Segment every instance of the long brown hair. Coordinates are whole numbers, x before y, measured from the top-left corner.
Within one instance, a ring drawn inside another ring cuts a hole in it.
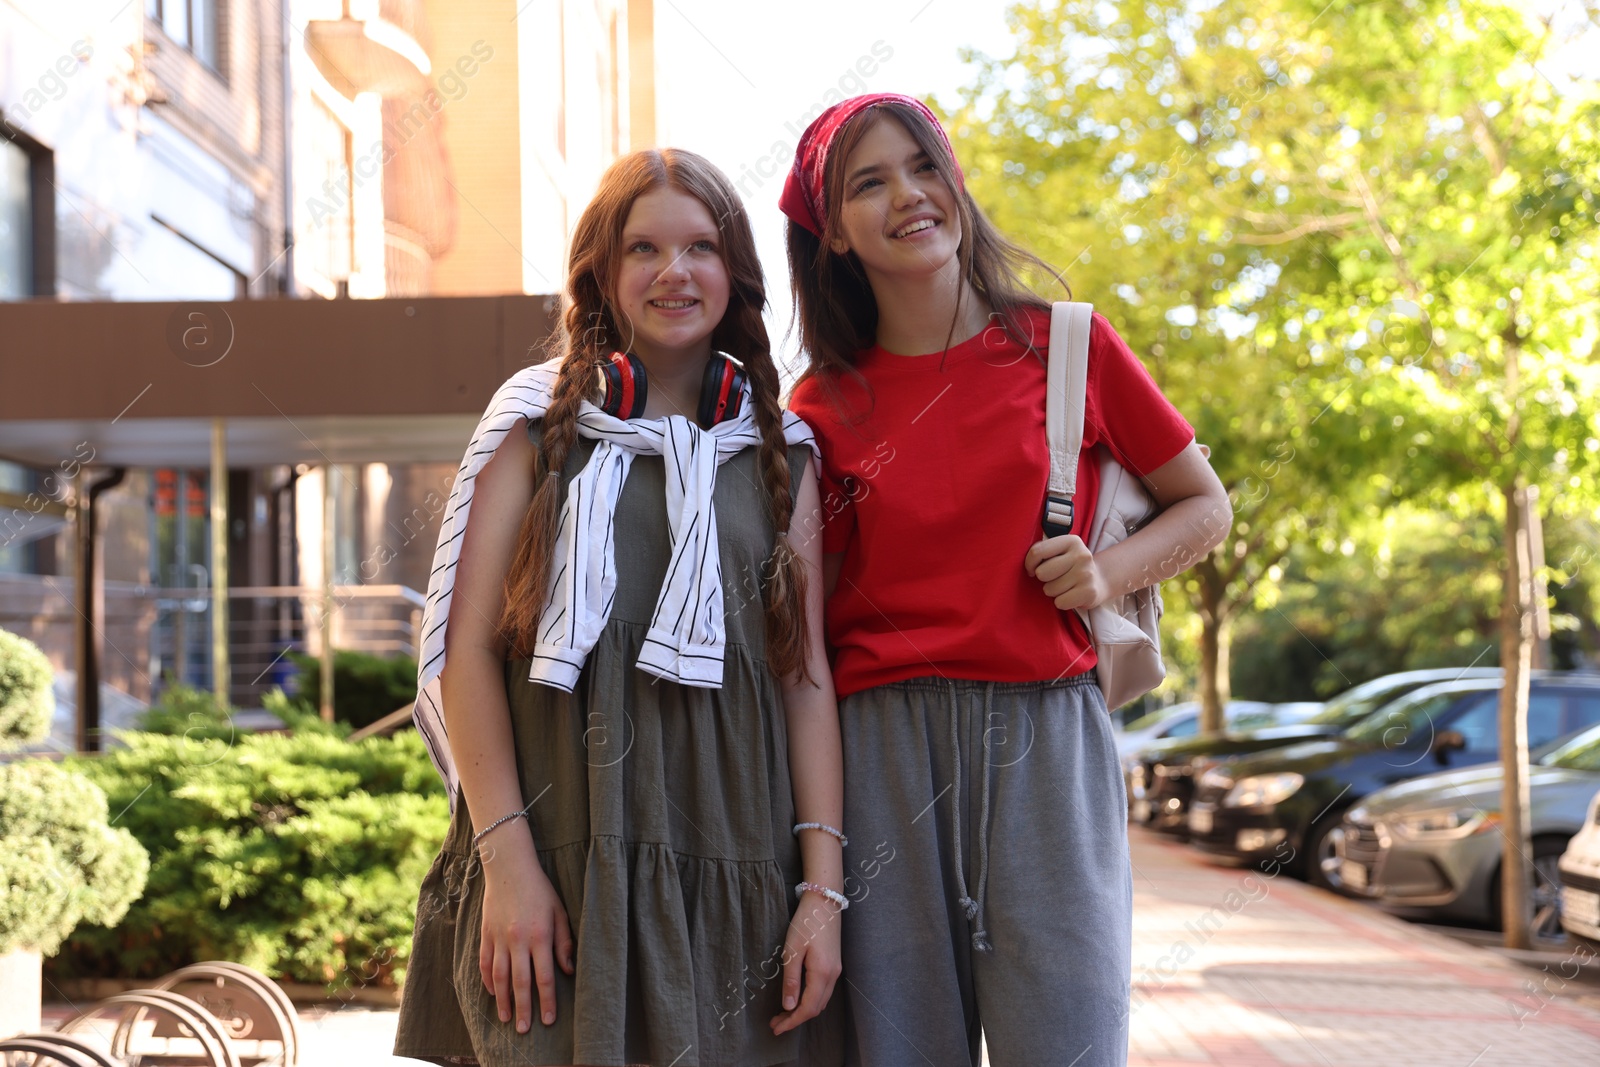
[[[748,217],[730,182],[714,165],[695,153],[670,148],[635,152],[615,162],[602,176],[597,193],[580,218],[572,238],[565,305],[561,327],[552,343],[552,357],[562,361],[543,424],[538,486],[523,521],[517,551],[507,575],[500,628],[514,657],[530,657],[549,590],[549,568],[557,534],[559,474],[575,441],[580,402],[597,399],[597,365],[630,335],[612,300],[621,252],[622,232],[635,200],[654,189],[668,187],[687,193],[703,203],[718,225],[721,255],[731,280],[728,308],[711,336],[711,345],[742,363],[750,383],[755,423],[762,437],[759,461],[775,533],[773,552],[762,568],[768,665],[780,679],[805,670],[809,649],[805,612],[806,580],[802,562],[790,544],[789,531],[794,508],[779,392],[780,381],[762,315],[765,285]]]
[[[1048,304],[1022,281],[1023,273],[1031,269],[1067,284],[1056,269],[1003,237],[957,180],[941,134],[919,110],[892,100],[866,107],[840,129],[826,162],[824,181],[826,212],[822,237],[790,220],[787,227],[787,249],[799,342],[809,361],[799,381],[821,375],[825,389],[840,403],[837,385],[840,375],[855,375],[855,356],[875,342],[879,310],[867,276],[855,252],[834,253],[828,244],[841,235],[838,206],[844,197],[846,159],[870,128],[887,114],[900,122],[933,164],[954,197],[962,233],[957,253],[961,276],[1000,318],[1002,326],[1025,346],[1033,347],[1022,317],[1025,309],[1048,310]],[[947,350],[961,312],[959,296],[946,344]]]

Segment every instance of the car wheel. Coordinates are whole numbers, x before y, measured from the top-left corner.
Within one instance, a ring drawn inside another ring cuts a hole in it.
[[[1334,849],[1334,833],[1339,830],[1343,817],[1343,810],[1327,816],[1308,833],[1305,844],[1305,878],[1308,883],[1337,893],[1343,885],[1338,873],[1339,861]]]
[[[1567,936],[1561,925],[1561,881],[1558,863],[1568,844],[1568,839],[1560,837],[1540,837],[1533,842],[1529,902],[1532,912],[1530,923],[1530,937],[1535,945],[1558,946],[1566,942]],[[1501,918],[1501,877],[1498,870],[1491,884],[1491,903],[1497,927],[1504,928]]]
[[[1535,841],[1532,869],[1533,882],[1529,896],[1533,914],[1530,926],[1531,937],[1537,943],[1559,945],[1565,941],[1566,936],[1561,924],[1561,878],[1558,863],[1567,846],[1567,840],[1546,838]]]

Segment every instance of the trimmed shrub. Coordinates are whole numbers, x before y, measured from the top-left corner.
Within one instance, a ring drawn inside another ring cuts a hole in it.
[[[55,708],[53,689],[53,670],[48,659],[35,643],[15,634],[0,629],[0,750],[37,742],[48,736]]]
[[[150,868],[149,854],[128,830],[109,826],[107,795],[87,778],[46,759],[26,759],[0,765],[0,954],[19,948],[36,948],[46,956],[55,953],[65,938],[84,923],[108,927],[122,920],[144,888]]]
[[[417,662],[409,656],[378,657],[367,653],[334,650],[334,717],[356,728],[367,726],[413,701],[416,696]],[[289,653],[299,670],[297,697],[311,708],[319,708],[321,704],[321,658],[298,653]]]
[[[213,693],[176,682],[168,686],[154,703],[140,713],[134,721],[139,731],[190,738],[197,741],[207,739],[231,740],[237,732],[231,721],[232,709],[219,704]]]
[[[196,724],[179,733],[118,732],[127,747],[73,763],[104,790],[114,808],[127,808],[120,820],[151,852],[148,888],[116,930],[81,929],[45,967],[49,976],[153,978],[192,961],[233,959],[278,978],[337,987],[369,981],[392,986],[402,978],[410,950],[418,888],[448,829],[448,802],[415,731],[351,744],[341,738],[349,727],[327,728],[298,703],[275,698],[274,713],[299,719],[295,735],[239,733],[230,737],[209,736]]]

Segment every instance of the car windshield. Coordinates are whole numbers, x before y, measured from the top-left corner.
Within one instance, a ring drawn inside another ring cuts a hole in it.
[[[1600,728],[1595,728],[1581,733],[1546,754],[1537,761],[1543,765],[1583,771],[1600,771]]]
[[[1416,687],[1413,682],[1392,683],[1381,678],[1351,689],[1328,703],[1323,710],[1305,721],[1313,724],[1340,726],[1354,724],[1395,698],[1397,694]]]
[[[1228,732],[1233,733],[1244,732],[1283,724],[1287,718],[1278,712],[1270,711],[1254,712],[1236,717],[1226,724]]]
[[[1182,714],[1186,709],[1182,707],[1174,706],[1159,709],[1132,721],[1123,728],[1125,733],[1136,733],[1154,728],[1175,715]]]
[[[1431,695],[1424,692],[1409,695],[1389,704],[1347,731],[1346,736],[1355,741],[1384,744],[1389,747],[1401,747],[1416,739],[1425,739],[1431,736],[1434,725],[1434,717],[1446,711],[1470,691],[1451,689]]]

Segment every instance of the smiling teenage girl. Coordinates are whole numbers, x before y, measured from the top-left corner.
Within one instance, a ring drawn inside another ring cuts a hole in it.
[[[765,294],[747,217],[724,176],[698,155],[667,149],[633,154],[611,167],[575,229],[558,359],[519,372],[501,387],[468,447],[441,529],[424,628],[417,721],[453,801],[449,834],[422,887],[395,1053],[438,1063],[763,1066],[797,1060],[829,995],[838,972],[841,842],[823,828],[842,826],[838,719],[822,646],[819,549],[789,544],[790,515],[819,506],[810,431],[782,409],[761,312]]]
[[[1040,263],[1003,240],[967,194],[944,132],[927,108],[910,97],[882,93],[837,104],[806,129],[783,195],[800,338],[811,362],[790,404],[815,430],[823,452],[822,538],[829,593],[826,612],[845,749],[847,822],[859,846],[897,850],[845,924],[844,954],[855,1037],[848,1061],[870,1066],[975,1064],[981,1032],[995,1066],[1125,1064],[1130,973],[1131,887],[1123,784],[1090,642],[1076,612],[1197,561],[1229,526],[1227,497],[1193,441],[1193,432],[1103,317],[1094,316],[1074,534],[1040,540],[1049,465],[1044,425],[1049,306],[1020,283],[1019,268]],[[1102,442],[1146,478],[1165,511],[1137,534],[1097,556],[1080,539],[1094,510],[1099,478],[1089,450]]]

